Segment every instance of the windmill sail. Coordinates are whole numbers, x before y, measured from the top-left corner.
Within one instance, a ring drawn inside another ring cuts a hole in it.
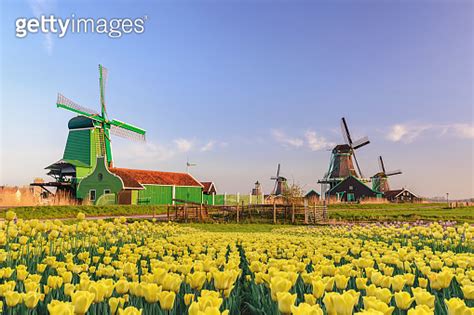
[[[57,106],[74,112],[81,115],[91,118],[95,118],[92,116],[99,116],[99,113],[96,111],[80,105],[74,102],[63,95],[59,93],[58,92],[57,103],[56,101]]]

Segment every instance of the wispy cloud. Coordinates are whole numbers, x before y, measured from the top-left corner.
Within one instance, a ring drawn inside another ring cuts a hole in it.
[[[34,16],[39,17],[42,15],[51,14],[56,4],[55,0],[29,0],[28,2]],[[54,42],[53,37],[51,33],[42,34],[43,38],[43,46],[47,54],[50,56],[52,55],[54,46]]]
[[[296,137],[291,137],[282,131],[277,129],[273,129],[272,128],[271,133],[274,139],[279,143],[285,146],[298,147],[302,147],[304,143],[304,140],[300,138]]]
[[[272,129],[271,134],[275,141],[286,147],[301,148],[306,148],[312,151],[316,151],[320,150],[325,149],[334,145],[334,144],[313,130],[309,129],[301,136],[290,136],[281,130],[277,129]]]
[[[387,139],[394,142],[412,143],[416,139],[424,133],[428,133],[440,136],[448,135],[460,138],[470,139],[474,139],[474,125],[465,123],[443,124],[425,124],[405,123],[400,124],[396,124],[390,127],[386,135]]]
[[[186,152],[190,151],[193,147],[193,141],[187,139],[181,138],[180,138],[173,141],[175,144],[178,151],[182,152]]]
[[[213,150],[214,146],[216,145],[216,141],[212,140],[211,140],[205,144],[205,145],[201,147],[201,151],[204,152],[205,152]]]
[[[325,137],[318,135],[315,131],[311,130],[308,130],[305,134],[306,143],[309,149],[313,151],[316,151],[324,149],[331,147],[335,145],[334,143],[328,141]]]

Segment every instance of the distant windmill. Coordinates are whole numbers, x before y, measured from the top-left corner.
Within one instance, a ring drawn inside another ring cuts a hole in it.
[[[364,137],[356,141],[353,141],[344,116],[341,120],[341,124],[342,134],[346,144],[337,144],[332,150],[332,154],[329,169],[322,180],[318,183],[330,184],[330,189],[349,176],[353,176],[359,178],[364,178],[354,151],[370,143],[368,137]],[[354,166],[354,161],[357,168],[357,172]]]
[[[190,164],[189,159],[187,159],[186,166],[186,172],[189,173],[189,168],[192,167],[197,166],[197,164],[195,163],[191,163]]]
[[[372,177],[372,186],[373,190],[380,192],[384,192],[389,191],[388,177],[391,176],[402,174],[401,170],[390,171],[388,172],[386,171],[382,156],[379,156],[379,166],[380,172],[376,174]]]
[[[277,195],[275,196],[282,195],[287,189],[287,180],[285,177],[281,176],[280,175],[280,164],[278,164],[276,175],[276,176],[270,178],[270,179],[275,181],[275,185],[273,191],[272,190],[272,195]]]

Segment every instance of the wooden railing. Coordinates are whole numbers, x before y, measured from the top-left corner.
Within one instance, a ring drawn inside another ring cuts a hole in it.
[[[327,220],[327,206],[323,205],[269,204],[243,205],[226,205],[214,206],[191,202],[187,202],[184,200],[174,200],[177,204],[168,206],[166,219],[170,221],[191,222],[236,222],[234,223],[246,222],[284,224],[284,223],[299,224],[314,224]]]

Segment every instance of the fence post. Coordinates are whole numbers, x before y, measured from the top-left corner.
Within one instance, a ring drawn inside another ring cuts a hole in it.
[[[314,202],[313,209],[314,219],[314,223],[316,223],[316,209],[317,205],[316,207],[316,202]]]
[[[187,212],[187,207],[185,202],[184,207],[184,215],[185,223],[187,223],[187,217],[188,219]]]
[[[306,199],[304,199],[304,223],[307,224],[308,224],[308,200]]]
[[[239,203],[237,203],[236,210],[236,220],[238,224],[239,222]]]
[[[170,205],[168,205],[167,210],[167,221],[170,221]]]
[[[295,205],[296,204],[292,203],[292,216],[291,221],[294,225],[295,221]]]
[[[275,200],[273,200],[273,222],[275,225],[277,221],[276,218],[276,207]]]
[[[200,204],[199,215],[199,220],[202,224],[203,218],[202,212],[203,210],[203,206],[204,205]]]

